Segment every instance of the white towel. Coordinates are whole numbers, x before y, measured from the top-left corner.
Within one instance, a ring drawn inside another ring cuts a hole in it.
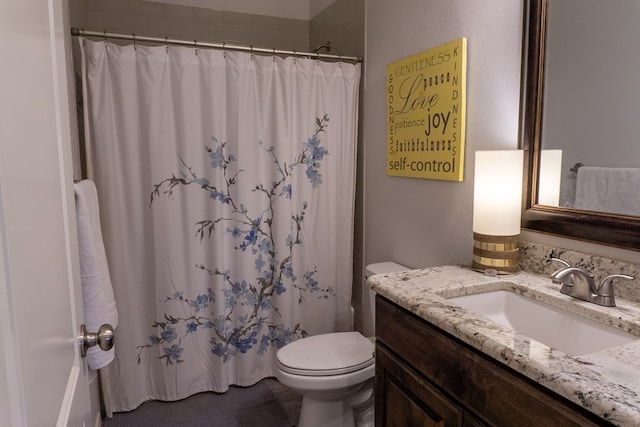
[[[99,207],[96,188],[93,182],[88,180],[84,180],[74,185],[75,194],[79,249],[84,318],[86,327],[89,332],[97,332],[101,325],[107,323],[116,329],[118,318],[113,289],[110,277],[100,224]],[[87,361],[90,368],[95,370],[105,367],[114,359],[114,348],[108,351],[103,351],[96,345],[87,350]]]
[[[576,194],[575,207],[580,209],[636,216],[640,215],[640,168],[617,168],[589,167],[583,166],[578,169],[576,188]]]

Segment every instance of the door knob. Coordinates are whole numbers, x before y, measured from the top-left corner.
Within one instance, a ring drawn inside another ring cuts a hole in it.
[[[79,336],[80,350],[82,358],[86,357],[87,349],[97,344],[104,351],[110,350],[113,346],[114,332],[113,327],[109,324],[103,324],[99,329],[97,333],[92,333],[87,331],[86,327],[83,323],[81,326],[81,335]]]

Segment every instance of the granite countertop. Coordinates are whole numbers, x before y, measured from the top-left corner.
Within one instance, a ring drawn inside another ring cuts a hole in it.
[[[623,426],[640,425],[640,304],[616,298],[617,307],[603,307],[561,294],[558,285],[553,284],[549,277],[525,272],[505,276],[491,277],[462,266],[443,266],[397,273],[381,274],[370,277],[367,282],[376,292],[502,363],[614,424]],[[461,308],[446,298],[503,289],[509,290],[621,329],[639,337],[639,341],[581,356],[572,356],[525,337],[526,345],[522,345],[523,337],[512,329]]]

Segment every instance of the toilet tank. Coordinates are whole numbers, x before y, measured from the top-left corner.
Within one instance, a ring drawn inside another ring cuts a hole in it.
[[[363,319],[364,332],[366,336],[374,336],[375,316],[375,297],[376,293],[365,283],[366,292],[364,294],[364,300],[368,300],[368,308],[365,307]],[[367,278],[377,274],[384,274],[410,270],[410,268],[394,262],[381,262],[367,265],[365,269],[365,282]]]
[[[368,278],[373,275],[380,274],[384,274],[410,270],[410,268],[400,264],[393,262],[381,262],[367,265],[365,269],[365,277]]]

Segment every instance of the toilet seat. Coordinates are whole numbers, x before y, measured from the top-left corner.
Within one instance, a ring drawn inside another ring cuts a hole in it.
[[[276,362],[279,369],[290,374],[306,376],[328,376],[346,374],[363,369],[374,364],[374,346],[371,341],[358,332],[340,332],[317,335],[293,342],[281,348],[276,355]]]

